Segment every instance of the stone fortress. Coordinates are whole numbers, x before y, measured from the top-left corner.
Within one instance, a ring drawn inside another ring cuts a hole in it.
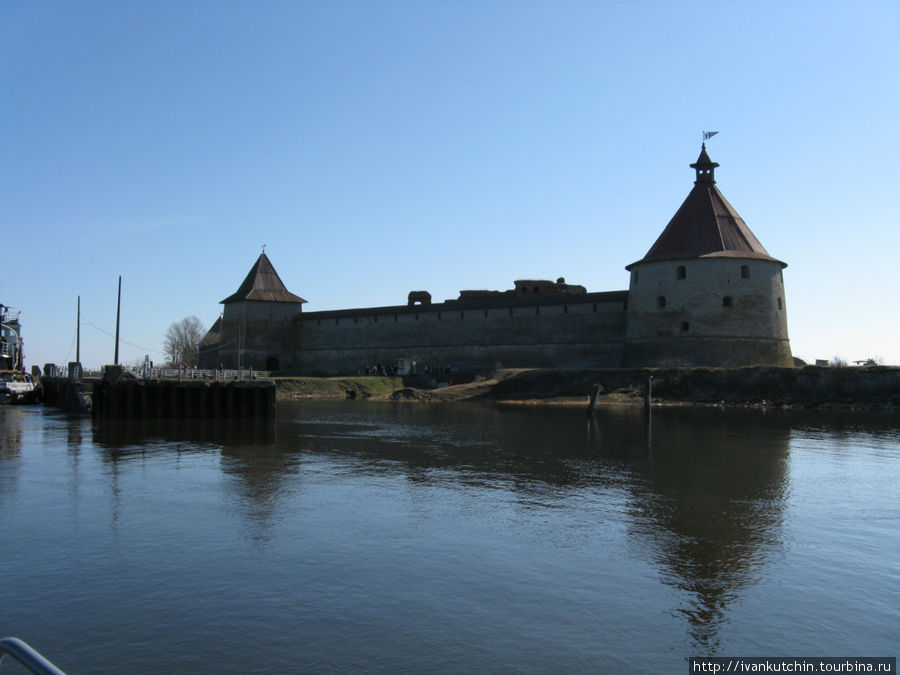
[[[305,300],[287,290],[265,253],[261,254],[237,291],[223,300],[224,311],[201,342],[199,367],[251,368],[289,374],[356,374],[369,364],[399,365],[401,369],[451,364],[454,372],[484,373],[496,367],[579,368],[608,368],[670,366],[792,366],[782,272],[786,264],[770,256],[715,184],[715,167],[703,144],[698,160],[689,166],[697,172],[694,187],[646,255],[626,267],[631,276],[628,290],[592,292],[563,280],[516,280],[514,289],[503,291],[463,290],[456,299],[435,303],[427,291],[411,291],[405,305],[310,312],[301,312]]]

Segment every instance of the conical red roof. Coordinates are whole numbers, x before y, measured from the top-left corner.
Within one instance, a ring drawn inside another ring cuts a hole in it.
[[[262,253],[236,292],[222,301],[221,304],[244,301],[256,301],[305,303],[305,300],[287,290],[265,253]]]
[[[684,259],[703,257],[729,257],[771,260],[786,266],[786,264],[771,257],[743,220],[715,185],[713,170],[719,165],[710,160],[704,145],[698,161],[691,165],[697,172],[697,179],[693,188],[681,206],[643,259],[626,267],[630,269],[635,264],[659,260]]]

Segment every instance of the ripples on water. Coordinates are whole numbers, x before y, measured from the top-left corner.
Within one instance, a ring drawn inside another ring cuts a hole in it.
[[[315,402],[280,405],[275,426],[221,423],[102,425],[36,408],[0,408],[0,526],[4,571],[0,599],[0,633],[26,638],[70,672],[305,672],[327,670],[681,672],[689,655],[892,655],[897,645],[900,432],[893,416],[677,408],[656,410],[649,424],[640,409],[602,409],[590,423],[580,409]]]

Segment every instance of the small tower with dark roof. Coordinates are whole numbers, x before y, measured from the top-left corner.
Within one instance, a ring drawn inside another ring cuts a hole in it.
[[[277,371],[293,367],[300,316],[304,299],[288,291],[264,251],[258,258],[236,292],[221,301],[224,307],[222,316],[204,338],[200,359],[202,367],[251,368],[258,370]]]
[[[626,365],[700,365],[719,366],[768,365],[791,366],[792,362],[788,338],[782,269],[787,265],[769,254],[715,184],[715,170],[719,165],[711,160],[704,144],[696,162],[690,165],[696,172],[694,187],[646,255],[640,260],[625,267],[631,272],[628,303],[625,354]]]

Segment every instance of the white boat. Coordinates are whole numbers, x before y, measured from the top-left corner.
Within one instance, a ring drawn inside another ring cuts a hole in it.
[[[30,403],[37,402],[40,398],[40,390],[31,375],[17,370],[0,370],[0,404],[15,403]]]

